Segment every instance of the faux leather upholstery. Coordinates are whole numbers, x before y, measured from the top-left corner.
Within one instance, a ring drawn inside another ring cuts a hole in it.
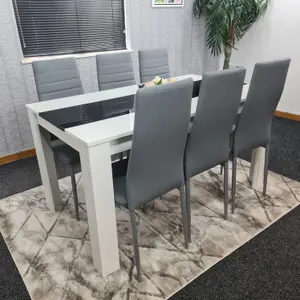
[[[71,58],[64,59],[50,60],[32,62],[39,101],[44,101],[78,95],[83,94],[83,89],[80,78],[75,59]],[[58,158],[66,164],[72,165],[80,162],[79,153],[74,149],[59,140],[54,140],[52,143],[53,149]],[[82,108],[76,107],[68,109],[68,113],[56,111],[55,115],[57,125],[58,124],[63,124],[80,121],[83,119],[83,113]]]
[[[284,59],[282,60],[274,61],[256,64],[254,70],[246,102],[245,103],[233,136],[233,150],[234,156],[239,155],[242,151],[255,148],[269,144],[270,140],[272,120],[283,91],[291,59]]]
[[[207,170],[219,164],[222,164],[229,160],[230,138],[240,104],[243,86],[246,70],[239,67],[239,69],[229,70],[224,71],[212,72],[205,74],[202,81],[198,103],[196,112],[192,128],[188,138],[185,155],[185,170],[186,180],[195,175]]]
[[[78,152],[74,149],[68,145],[64,143],[61,143],[63,144],[57,146],[53,146],[53,151],[56,157],[65,164],[72,165],[78,164],[80,161],[80,157]]]
[[[115,202],[119,205],[125,207],[127,207],[126,187],[126,176],[123,176],[119,177],[115,177],[114,180],[114,192]]]
[[[107,54],[96,55],[98,82],[99,90],[105,90],[123,87],[137,84],[136,83],[131,56],[131,54],[127,52],[123,52],[125,53]],[[133,108],[134,97],[123,97],[125,98],[114,99],[116,100],[104,101],[102,104],[102,112],[104,117],[107,117],[120,114],[124,112],[128,111]]]
[[[39,101],[44,101],[67,97],[72,96],[79,95],[84,93],[76,63],[75,58],[68,58],[62,59],[40,61],[36,61],[32,63],[35,80]],[[57,112],[56,117],[57,117],[56,124],[62,124],[80,121],[83,117],[83,113],[81,108],[75,107],[68,110],[68,114]]]
[[[139,50],[139,59],[140,79],[141,83],[145,83],[152,80],[157,76],[159,76],[162,78],[171,78],[169,66],[168,53],[166,49],[151,49],[149,50]]]
[[[105,90],[117,88],[126,86],[135,85],[136,82],[133,70],[133,66],[131,56],[131,54],[127,52],[123,52],[125,53],[107,54],[96,55],[98,79],[99,90]]]
[[[131,154],[129,160],[127,173],[126,177],[115,179],[115,201],[123,206],[126,202],[126,205],[131,211],[140,206],[171,190],[184,184],[184,176],[183,163],[184,151],[189,128],[190,114],[193,85],[192,79],[185,80],[156,87],[150,87],[138,90],[136,98],[136,108],[132,147]]]
[[[75,59],[71,58],[64,59],[49,60],[41,61],[37,61],[33,62],[33,69],[35,77],[39,101],[49,100],[83,94],[83,90],[80,78]]]

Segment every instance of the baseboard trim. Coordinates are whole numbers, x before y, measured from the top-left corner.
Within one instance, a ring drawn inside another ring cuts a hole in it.
[[[35,149],[29,149],[18,153],[5,156],[1,157],[0,158],[0,166],[6,164],[19,160],[26,158],[32,157],[36,155],[36,153]]]
[[[13,154],[6,156],[0,157],[0,166],[6,164],[19,160],[26,158],[32,157],[36,155],[36,153],[35,149],[30,149],[14,154]],[[296,121],[300,121],[300,115],[289,113],[288,112],[276,111],[275,113],[275,117],[276,116],[292,120]]]
[[[275,113],[275,117],[276,116],[292,120],[296,121],[300,121],[300,115],[289,113],[288,112],[276,111]]]

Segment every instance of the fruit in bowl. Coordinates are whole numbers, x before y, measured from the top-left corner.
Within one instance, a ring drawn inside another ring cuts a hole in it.
[[[168,79],[164,79],[159,76],[158,76],[154,78],[153,83],[155,85],[160,85],[165,84],[169,82]]]
[[[159,76],[155,77],[154,79],[150,81],[145,83],[144,86],[147,87],[156,86],[165,84],[177,81],[177,78],[174,78],[164,79]]]

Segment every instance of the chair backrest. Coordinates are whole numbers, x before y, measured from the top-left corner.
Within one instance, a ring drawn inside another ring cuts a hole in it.
[[[246,70],[240,68],[225,71],[211,72],[204,75],[201,85],[200,93],[196,112],[192,128],[188,138],[185,155],[185,171],[186,179],[209,169],[217,165],[225,162],[229,159],[230,147],[230,137],[239,107],[241,101],[241,97]]]
[[[79,95],[84,93],[78,69],[74,58],[61,59],[40,61],[36,61],[32,64],[39,101],[44,101],[67,97],[72,96]],[[68,110],[68,114],[64,113],[58,111],[56,115],[57,121],[56,119],[57,124],[61,124],[78,121],[82,120],[82,108],[78,107],[75,107]]]
[[[193,82],[190,78],[182,81],[159,86],[145,88],[138,90],[136,97],[136,107],[132,147],[131,153],[129,161],[126,182],[128,207],[132,210],[142,205],[171,190],[184,184],[184,176],[183,163],[184,151],[189,128]]]
[[[247,98],[237,125],[234,135],[233,144],[233,148],[235,155],[236,155],[245,150],[267,145],[270,142],[272,119],[283,92],[290,63],[290,58],[281,60],[256,64],[254,70],[249,89]]]
[[[136,83],[133,68],[132,60],[131,55],[128,51],[123,53],[109,54],[102,54],[96,56],[97,67],[98,81],[99,90],[105,90],[123,87],[137,84]],[[128,111],[133,108],[134,97],[124,97],[126,98],[117,99],[103,102],[101,106],[103,117],[109,117],[113,115],[121,114]],[[96,105],[95,105],[93,114],[96,113]]]
[[[157,76],[159,76],[162,78],[170,78],[170,71],[169,66],[168,53],[166,49],[152,49],[148,50],[138,50],[139,57],[139,61],[140,79],[141,83],[145,83],[152,80]]]
[[[37,61],[33,62],[33,68],[39,100],[39,101],[43,101],[83,94],[83,89],[76,63],[75,58],[66,58],[64,59],[49,60],[41,61]]]
[[[96,56],[97,67],[98,81],[99,90],[105,90],[134,85],[136,84],[133,68],[132,60],[131,55],[128,51],[123,53],[107,54],[101,54]]]

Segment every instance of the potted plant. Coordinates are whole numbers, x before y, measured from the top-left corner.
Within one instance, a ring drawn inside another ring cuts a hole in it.
[[[235,45],[253,25],[257,21],[258,21],[267,10],[270,0],[195,0],[193,10],[195,16],[199,18],[202,16],[205,18],[206,30],[207,30],[206,37],[206,43],[214,56],[218,56],[224,51],[225,60],[224,61],[223,69],[228,69],[230,65],[230,61],[232,53],[232,49],[235,49]]]

